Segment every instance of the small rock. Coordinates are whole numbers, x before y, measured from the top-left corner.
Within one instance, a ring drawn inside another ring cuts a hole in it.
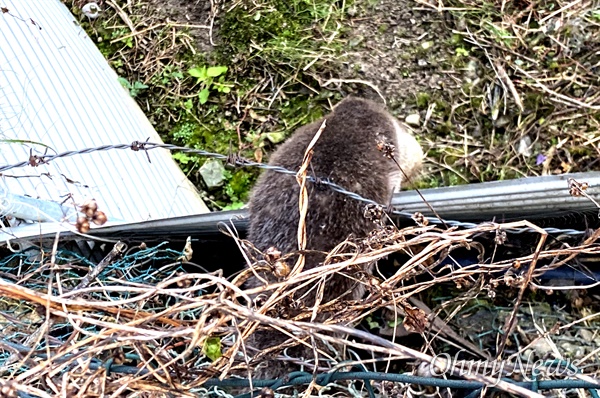
[[[585,348],[577,345],[566,342],[560,345],[561,350],[565,355],[567,357],[579,359],[583,357],[585,354]]]
[[[85,4],[81,9],[82,13],[91,19],[97,19],[100,14],[100,8],[98,4],[94,2],[92,2]]]
[[[348,45],[351,48],[353,48],[357,46],[361,43],[363,42],[364,38],[362,35],[356,35],[349,40]]]
[[[406,116],[405,121],[408,125],[419,127],[420,125],[420,116],[418,113],[414,113],[416,114],[413,114]]]
[[[553,348],[544,338],[538,340],[530,347],[537,353],[539,357],[544,357],[544,356],[553,352]]]
[[[421,43],[421,47],[425,50],[426,50],[430,49],[433,45],[434,44],[433,41],[425,41]]]
[[[498,116],[494,119],[494,115],[492,115],[493,120],[494,124],[495,127],[500,128],[507,126],[511,121],[512,120],[508,117],[504,115]]]
[[[531,145],[532,142],[530,137],[526,135],[520,139],[518,147],[518,153],[526,157],[530,157],[532,156],[532,152]]]
[[[423,59],[419,59],[417,62],[420,67],[423,67],[428,65],[427,61]]]
[[[583,340],[584,339],[587,342],[592,342],[594,338],[594,333],[587,329],[580,329],[579,332],[579,334]]]
[[[200,168],[199,172],[207,186],[210,189],[218,187],[222,185],[225,179],[224,173],[225,169],[221,161],[217,159],[209,159]]]
[[[347,12],[347,15],[351,17],[355,17],[357,15],[358,11],[358,10],[356,6],[352,6],[348,8],[346,12]]]
[[[465,77],[471,81],[472,81],[478,78],[479,72],[479,66],[476,60],[470,60],[467,64],[466,68],[465,69]]]
[[[362,62],[358,62],[358,64],[359,70],[358,68],[359,73],[365,74],[369,72],[370,68],[370,65],[366,63]]]

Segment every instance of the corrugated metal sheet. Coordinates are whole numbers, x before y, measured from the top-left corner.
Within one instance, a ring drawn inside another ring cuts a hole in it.
[[[141,110],[118,81],[116,73],[112,70],[92,41],[78,24],[65,6],[57,0],[4,0],[2,5],[8,9],[9,13],[0,13],[0,140],[28,140],[42,143],[48,146],[5,142],[0,145],[0,164],[12,164],[29,159],[30,153],[41,155],[81,149],[107,144],[131,143],[136,140],[159,142],[159,137]],[[176,165],[168,151],[158,149],[148,152],[152,163],[148,162],[146,153],[126,150],[113,150],[57,159],[46,165],[13,169],[4,174],[0,180],[0,190],[16,195],[25,195],[40,199],[60,202],[70,193],[79,204],[86,198],[95,198],[110,219],[132,222],[208,212],[197,191]]]

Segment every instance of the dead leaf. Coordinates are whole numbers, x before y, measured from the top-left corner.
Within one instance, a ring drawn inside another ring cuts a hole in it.
[[[428,322],[427,317],[425,311],[416,307],[405,305],[404,309],[406,313],[406,316],[403,322],[403,326],[405,327],[407,331],[413,331],[419,333],[423,333],[428,326]]]

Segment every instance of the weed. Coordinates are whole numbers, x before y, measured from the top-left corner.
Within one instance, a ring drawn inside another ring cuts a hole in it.
[[[174,84],[178,81],[182,81],[184,79],[184,75],[182,71],[176,69],[175,65],[166,65],[162,71],[154,75],[151,80],[152,84],[166,86],[164,85]]]
[[[193,77],[197,78],[197,84],[199,84],[201,88],[198,94],[200,104],[205,104],[208,100],[210,94],[210,90],[216,90],[217,92],[226,94],[230,92],[232,85],[230,84],[226,84],[224,80],[228,68],[225,66],[217,66],[209,67],[203,66],[201,67],[195,67],[189,70],[189,74]],[[218,77],[217,81],[214,80]]]
[[[427,107],[429,103],[430,98],[430,94],[422,92],[417,94],[416,100],[416,104],[419,108],[423,109]]]
[[[132,84],[126,79],[122,77],[119,77],[118,80],[124,88],[128,90],[130,94],[130,96],[134,98],[138,96],[142,91],[146,90],[149,86],[144,84],[139,81],[136,81]]]
[[[457,47],[455,50],[457,56],[468,57],[470,54],[469,50],[466,49],[462,47]]]

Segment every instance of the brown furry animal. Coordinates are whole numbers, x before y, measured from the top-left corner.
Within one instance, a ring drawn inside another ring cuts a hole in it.
[[[307,175],[333,182],[364,197],[386,205],[394,191],[400,188],[403,177],[396,164],[377,148],[380,143],[385,142],[395,146],[395,158],[409,177],[413,177],[420,171],[423,154],[418,143],[399,122],[379,105],[371,101],[357,98],[347,98],[338,104],[332,113],[324,117],[327,125],[314,148],[314,152]],[[272,247],[286,254],[297,250],[297,234],[299,218],[298,202],[299,186],[295,177],[267,170],[260,178],[253,191],[249,205],[249,229],[248,240],[263,252]],[[335,192],[328,187],[308,183],[309,196],[308,213],[306,220],[307,250],[322,252],[307,255],[304,270],[321,265],[327,252],[349,237],[364,238],[377,226],[374,222],[364,217],[365,204],[340,193]],[[300,168],[305,151],[324,120],[320,120],[298,129],[271,157],[270,164],[296,171]],[[365,290],[347,271],[345,275],[336,274],[326,282],[322,304],[335,299],[352,300],[361,299]],[[260,350],[274,346],[286,340],[285,336],[274,332],[258,331],[247,343]],[[307,307],[314,305],[317,291],[314,285],[297,291],[294,297]],[[271,363],[263,372],[254,373],[265,377],[276,377],[288,372],[289,368]],[[261,277],[270,282],[278,280],[272,273],[261,273]],[[252,287],[263,284],[258,278],[252,278],[247,284]],[[371,272],[372,266],[363,271]],[[295,263],[291,259],[290,268]]]

